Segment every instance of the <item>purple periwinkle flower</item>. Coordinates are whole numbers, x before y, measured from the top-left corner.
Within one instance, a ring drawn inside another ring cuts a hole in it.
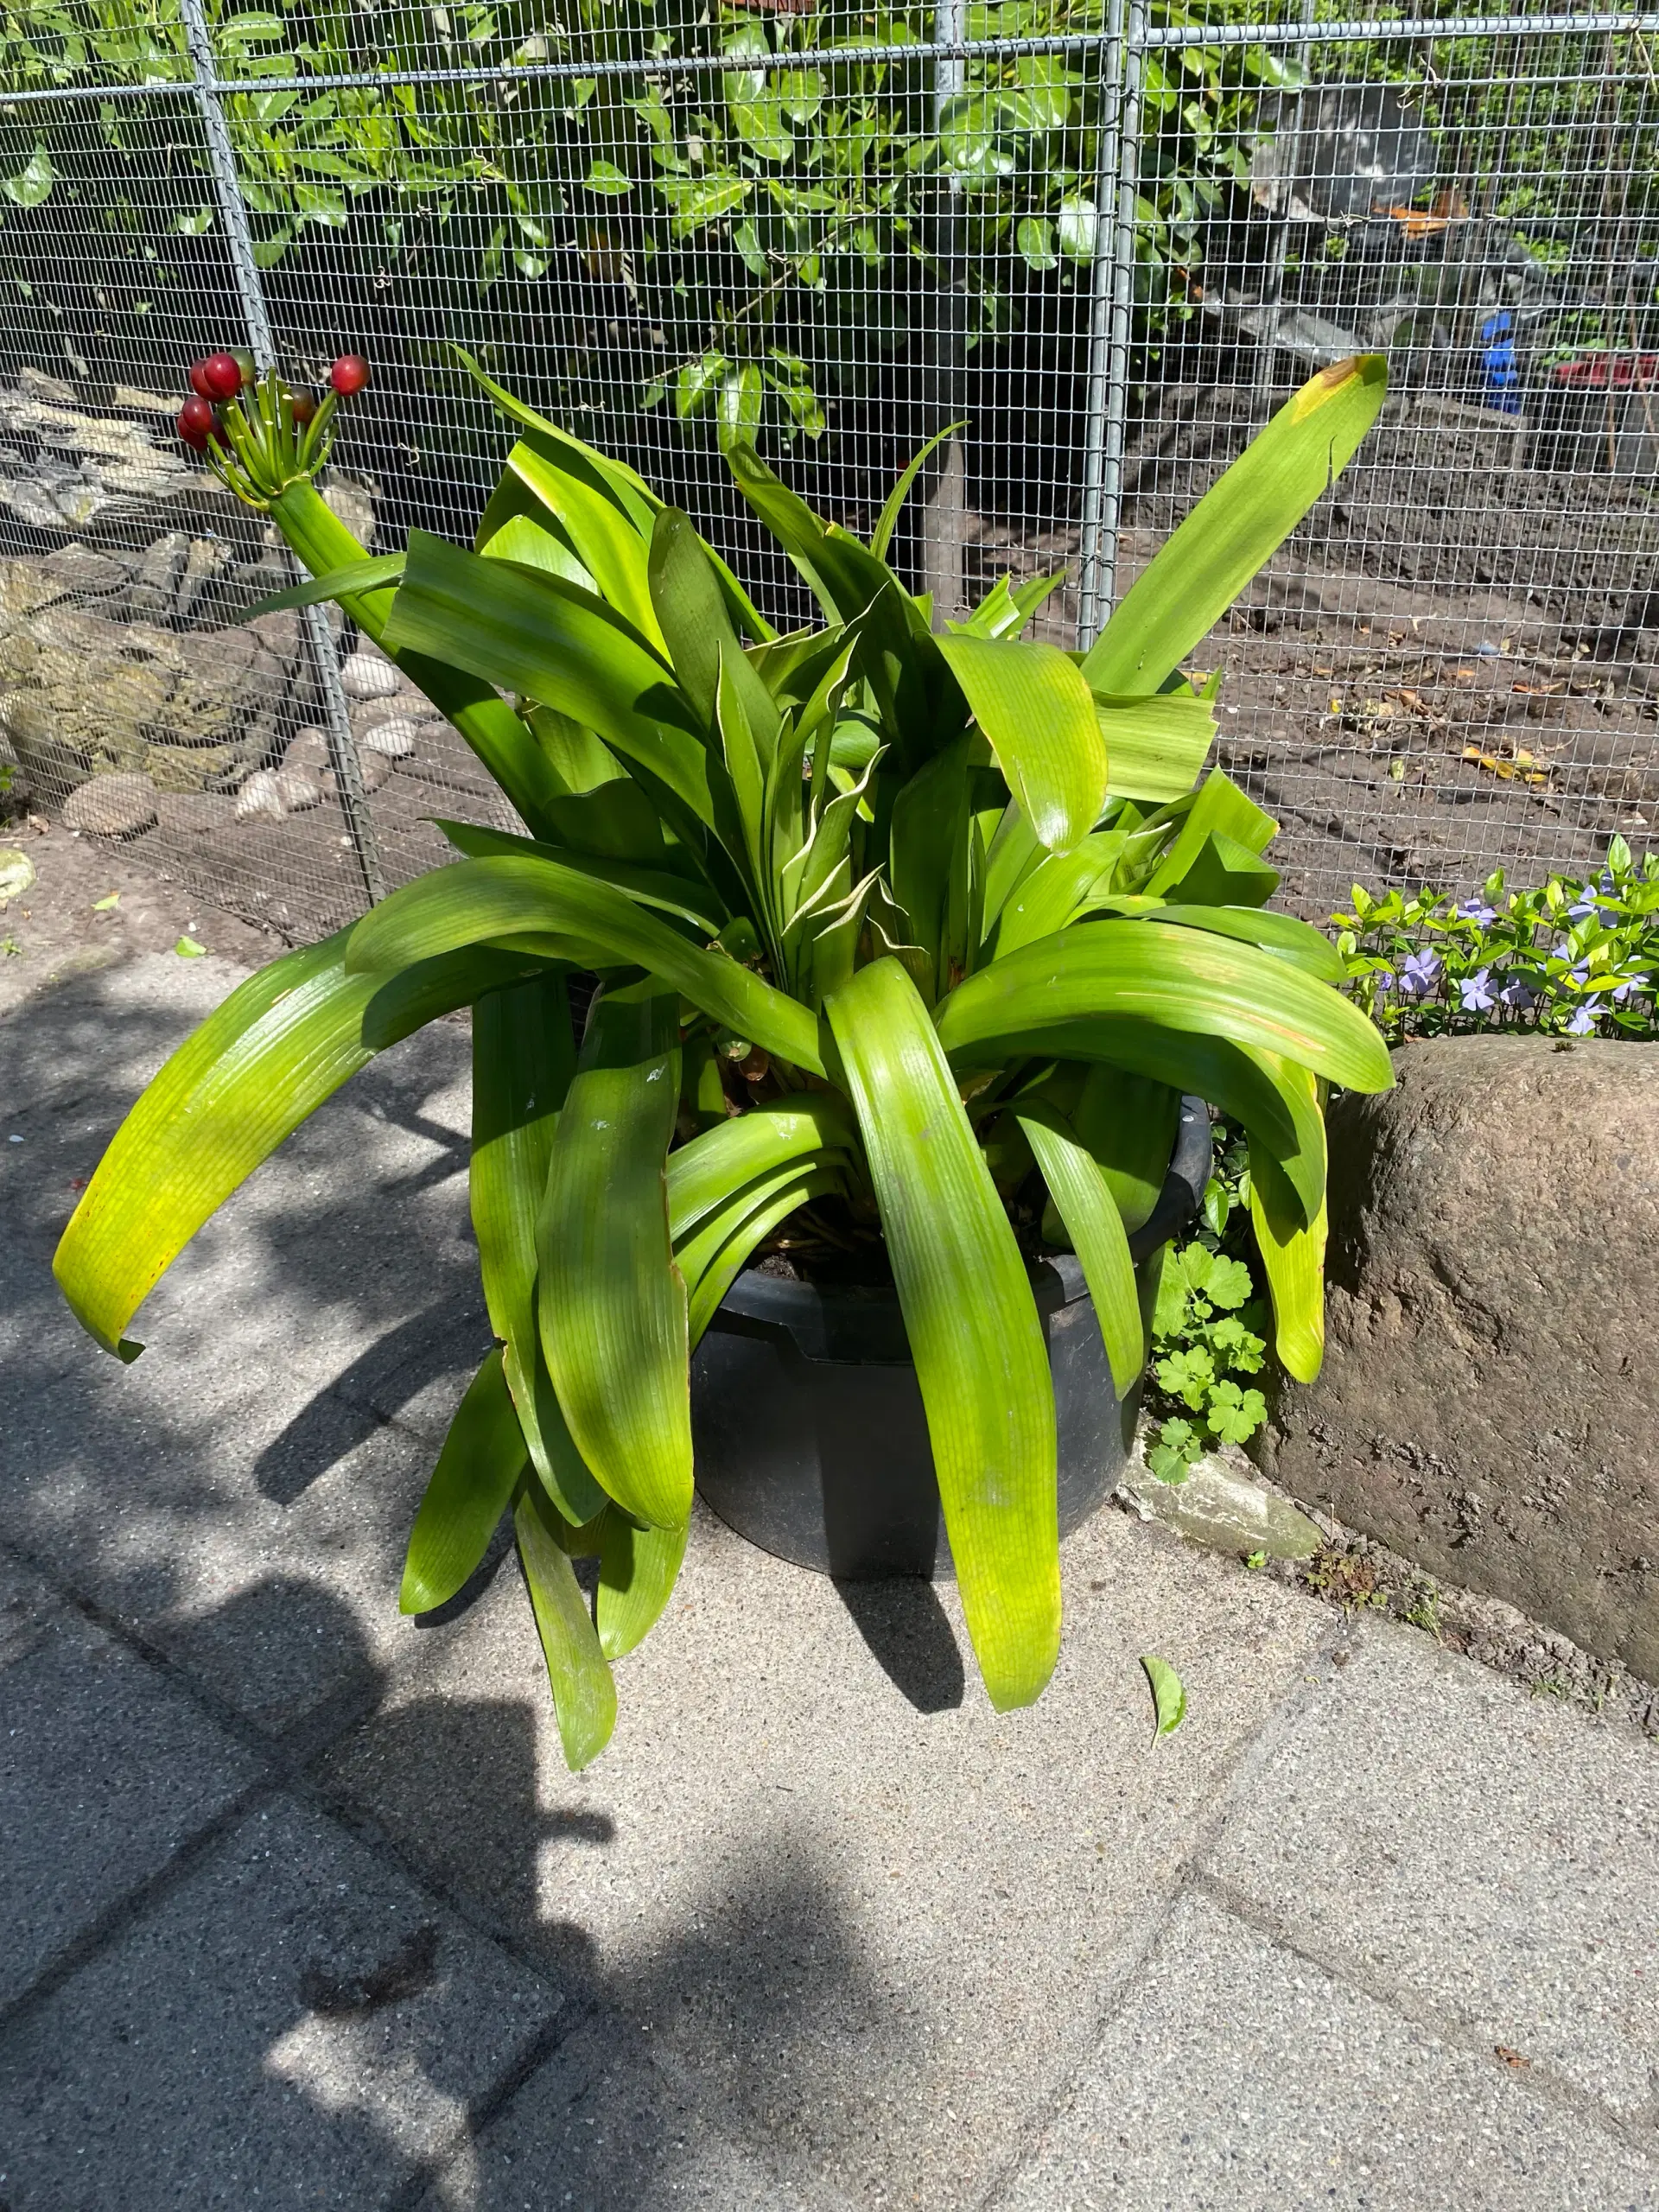
[[[1596,1020],[1595,1008],[1586,1001],[1580,1006],[1572,1019],[1566,1026],[1567,1033],[1573,1035],[1584,1035],[1594,1033]]]
[[[1372,977],[1373,987],[1379,996],[1387,995],[1395,989],[1397,979],[1392,969],[1383,968],[1374,972]]]
[[[1459,904],[1455,910],[1458,918],[1472,921],[1483,925],[1492,922],[1497,917],[1496,909],[1478,898],[1472,898]]]
[[[1467,1014],[1491,1011],[1496,1002],[1491,987],[1491,967],[1484,967],[1471,976],[1459,980],[1457,986],[1461,996],[1462,1010]]]
[[[1634,976],[1624,978],[1613,988],[1611,996],[1613,1002],[1621,1005],[1625,1004],[1635,991],[1651,988],[1651,978],[1645,976]]]
[[[1524,977],[1513,975],[1508,977],[1497,995],[1498,1002],[1511,1011],[1522,1013],[1531,1010],[1539,1001],[1542,995]]]
[[[1425,999],[1433,995],[1440,982],[1443,964],[1439,956],[1432,950],[1423,950],[1408,954],[1402,966],[1399,986],[1402,996],[1414,1000]]]
[[[1572,921],[1580,921],[1599,914],[1599,906],[1596,893],[1584,889],[1572,906],[1567,909],[1567,918]]]

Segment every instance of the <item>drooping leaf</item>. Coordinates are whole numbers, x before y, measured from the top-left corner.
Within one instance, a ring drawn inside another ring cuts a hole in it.
[[[1024,1263],[923,1003],[898,962],[883,958],[857,971],[826,1007],[861,1127],[929,1425],[935,1465],[967,1620],[988,1691],[1000,1711],[1032,1701],[1049,1679],[1058,1651],[1060,1613],[1053,1399],[1043,1336]]]
[[[1154,1743],[1161,1737],[1173,1733],[1181,1724],[1186,1714],[1186,1694],[1180,1677],[1174,1669],[1156,1655],[1146,1654],[1140,1659],[1152,1693],[1154,1708]]]
[[[680,1074],[676,999],[646,985],[606,993],[591,1008],[580,1059],[554,1135],[540,1231],[538,1306],[543,1350],[561,1406],[582,1457],[607,1492],[636,1518],[665,1529],[683,1522],[690,1512],[692,1483],[686,1295],[671,1248],[664,1166],[677,1116]]]
[[[528,1449],[505,1382],[500,1347],[493,1347],[462,1398],[422,1500],[410,1532],[399,1598],[400,1612],[423,1613],[442,1605],[456,1595],[475,1572],[529,1463]]]
[[[1122,1217],[1100,1168],[1065,1119],[1051,1108],[1028,1103],[1014,1109],[1082,1265],[1120,1402],[1127,1398],[1141,1374],[1146,1350],[1135,1273]]]
[[[614,1683],[569,1554],[557,1534],[561,1527],[554,1509],[535,1484],[526,1486],[515,1510],[515,1535],[552,1692],[563,1755],[570,1771],[580,1771],[605,1748],[613,1730],[616,1711]]]
[[[607,1502],[570,1440],[541,1354],[536,1309],[537,1236],[556,1126],[576,1058],[563,975],[557,974],[480,997],[473,1009],[473,1145],[469,1179],[471,1211],[491,1325],[505,1344],[505,1377],[538,1478],[566,1518],[579,1525],[598,1515]]]
[[[1065,654],[1052,645],[956,634],[938,639],[938,650],[951,671],[1038,840],[1052,851],[1068,851],[1094,828],[1105,802],[1108,776],[1107,753],[1092,697],[1083,675]]]
[[[563,868],[599,882],[611,884],[640,904],[690,923],[705,935],[715,936],[730,918],[707,883],[625,860],[525,838],[485,825],[437,819],[436,824],[457,849],[472,858],[541,855]],[[604,786],[601,792],[583,795],[584,799],[601,798],[612,791],[641,798],[637,785],[626,784]],[[556,803],[561,810],[581,807],[583,799],[571,798]]]
[[[837,1154],[818,1154],[806,1160],[791,1160],[765,1172],[726,1200],[676,1248],[676,1260],[688,1287],[690,1343],[696,1347],[722,1299],[760,1241],[772,1228],[811,1199],[843,1188],[842,1160]]]
[[[1166,1083],[1109,1064],[1096,1064],[1088,1070],[1072,1120],[1077,1136],[1098,1166],[1128,1233],[1132,1234],[1149,1219],[1163,1187],[1179,1127],[1180,1092]]]
[[[107,1148],[60,1241],[53,1268],[67,1301],[90,1334],[112,1351],[143,1299],[186,1243],[246,1176],[380,1046],[467,1001],[506,965],[495,955],[410,965],[397,997],[396,1020],[383,1022],[373,1046],[364,1042],[364,1022],[386,978],[345,969],[348,931],[283,956],[244,981],[173,1054],[124,1119]]]
[[[613,1505],[607,1512],[601,1528],[600,1578],[596,1609],[599,1642],[605,1658],[614,1661],[636,1648],[660,1617],[671,1597],[683,1559],[689,1530],[686,1523],[670,1529],[640,1528]]]
[[[1263,1144],[1253,1138],[1249,1144],[1251,1218],[1268,1287],[1274,1317],[1275,1353],[1287,1373],[1305,1384],[1318,1379],[1324,1348],[1324,1271],[1327,1217],[1323,1198],[1310,1218],[1306,1217],[1302,1201],[1281,1163]],[[1314,1116],[1323,1128],[1310,1078],[1306,1086]]]
[[[836,1092],[810,1091],[766,1103],[753,1110],[721,1122],[671,1153],[666,1173],[671,1239],[677,1245],[722,1204],[760,1176],[787,1163],[805,1161],[823,1153],[849,1150],[854,1140],[853,1116],[846,1101]]]
[[[1184,519],[1128,591],[1083,664],[1089,683],[1098,691],[1124,695],[1154,694],[1208,632],[1344,467],[1375,419],[1387,391],[1386,360],[1375,353],[1342,361],[1319,372],[1281,410]]]
[[[809,1009],[778,991],[735,960],[693,944],[612,887],[580,875],[558,862],[538,855],[468,861],[434,872],[393,893],[356,925],[350,942],[351,968],[366,972],[402,967],[463,944],[535,938],[543,933],[575,932],[605,945],[610,964],[642,966],[661,977],[715,1020],[801,1069],[823,1074],[817,1020]]]
[[[1353,1090],[1389,1089],[1394,1079],[1386,1046],[1374,1027],[1338,992],[1257,948],[1190,931],[1126,921],[1092,923],[1014,951],[968,977],[937,1009],[939,1035],[948,1052],[995,1037],[1036,1032],[1097,1015],[1137,1017],[1169,1029],[1218,1036],[1281,1053]]]
[[[1346,975],[1340,953],[1325,933],[1290,915],[1262,909],[1171,904],[1150,897],[1108,895],[1087,897],[1082,903],[1089,909],[1139,917],[1176,926],[1195,928],[1262,946],[1326,982],[1340,983]]]

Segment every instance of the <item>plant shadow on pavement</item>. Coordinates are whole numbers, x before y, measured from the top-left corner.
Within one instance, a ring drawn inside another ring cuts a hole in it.
[[[409,1519],[482,1324],[465,1219],[464,1147],[427,1107],[466,1071],[465,1042],[378,1063],[283,1149],[156,1294],[145,1360],[123,1369],[80,1336],[50,1277],[51,1250],[77,1191],[140,1084],[201,1006],[134,1001],[105,973],[25,1003],[0,1027],[0,1081],[16,1132],[0,1229],[0,1505],[10,1538],[57,1581],[131,1630],[209,1707],[265,1742],[378,1856],[384,1885],[417,1884],[382,1918],[303,1906],[286,1918],[229,2031],[215,2007],[251,1963],[233,1887],[207,1893],[217,1977],[152,1947],[149,2056],[108,2040],[95,2082],[65,2042],[25,2084],[37,2180],[18,2205],[92,2188],[88,2160],[107,2162],[98,2202],[146,2201],[137,2160],[153,2158],[158,2202],[201,2160],[197,2202],[213,2201],[227,2143],[266,2160],[268,2194],[317,2171],[365,2176],[357,2203],[493,2205],[522,2202],[524,2159],[583,2205],[638,2211],[678,2197],[690,2165],[713,2159],[715,2195],[735,2201],[809,2096],[853,2133],[873,2069],[912,2072],[923,2056],[861,1953],[815,1839],[780,1816],[747,1838],[743,1865],[710,1859],[671,1940],[615,1956],[560,1901],[571,1855],[607,1850],[616,1834],[591,1784],[549,1779],[542,1715],[528,1696],[422,1694],[387,1705],[389,1633],[437,1647],[518,1575],[503,1537],[469,1587],[423,1631],[394,1626],[397,1571]],[[457,1916],[549,1979],[565,2000],[544,2037],[480,2084],[450,2038],[466,2039],[467,1948]],[[961,1662],[935,1592],[920,1585],[853,1592],[848,1608],[895,1683],[925,1712],[960,1701]],[[147,1904],[41,2009],[41,2021],[143,1933],[167,1904]],[[375,1780],[344,1786],[329,1770],[348,1738],[373,1737]],[[382,1179],[411,1171],[432,1182],[428,1202],[383,1211]],[[420,2110],[454,2115],[444,2149],[410,2150]],[[800,2075],[827,2033],[855,2063]],[[212,2041],[222,2045],[207,2094],[187,2053]],[[71,2117],[85,2102],[111,2119],[108,2139]],[[235,1847],[236,1829],[196,1865],[194,1885]]]

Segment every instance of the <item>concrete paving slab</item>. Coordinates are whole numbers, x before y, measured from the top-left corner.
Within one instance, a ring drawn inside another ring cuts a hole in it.
[[[164,1867],[173,1854],[258,1777],[260,1762],[231,1738],[160,1673],[84,1620],[55,1605],[42,1586],[10,1568],[0,1570],[0,1614],[10,1630],[0,1643],[0,1886],[6,1940],[0,1946],[0,2010],[10,2005],[126,1897]]]
[[[247,1819],[123,1936],[0,2036],[0,2195],[14,2212],[143,2212],[323,2206],[358,2212],[391,2202],[465,2145],[474,2114],[532,2061],[560,2012],[560,1993],[440,1908],[327,1819],[281,1798]]]
[[[562,2044],[479,2139],[453,2162],[423,2200],[417,2212],[666,2212],[669,2207],[705,2206],[714,2212],[851,2212],[851,2203],[809,2177],[784,2177],[720,2134],[717,2122],[695,2094],[652,2062],[643,2037],[626,2024],[608,2018],[594,2021]]]
[[[846,1589],[764,1556],[701,1515],[671,1614],[619,1674],[621,1717],[613,1746],[581,1778],[562,1767],[531,1626],[511,1561],[467,1614],[413,1643],[378,1714],[328,1758],[325,1771],[412,1856],[632,2021],[743,2150],[867,2202],[972,2203],[982,2175],[1009,2158],[1078,2058],[1254,1729],[1306,1668],[1331,1616],[1109,1512],[1066,1548],[1067,1641],[1056,1681],[1034,1710],[998,1719],[970,1675],[954,1592],[916,1582]],[[1167,1656],[1187,1679],[1192,1718],[1155,1749],[1140,1652]]]
[[[1055,2120],[1018,2176],[989,2200],[1003,2212],[1279,2212],[1316,2205],[1338,2212],[1649,2212],[1659,2198],[1648,2159],[1585,2111],[1539,2094],[1495,2059],[1448,2044],[1363,1993],[1344,1986],[1199,1898],[1181,1904]]]
[[[0,1023],[0,1085],[22,1146],[0,1145],[0,1207],[16,1234],[0,1242],[0,1434],[6,1436],[0,1497],[13,1539],[57,1575],[162,1644],[217,1695],[272,1730],[294,1726],[334,1701],[360,1707],[396,1623],[395,1597],[407,1528],[453,1406],[488,1341],[466,1208],[467,1036],[447,1024],[385,1054],[325,1106],[232,1199],[164,1278],[135,1325],[146,1355],[126,1369],[94,1347],[68,1314],[48,1271],[55,1240],[105,1143],[138,1089],[180,1038],[238,979],[226,963],[158,956],[30,999]]]
[[[1518,2053],[1533,2072],[1576,2086],[1619,2118],[1653,2127],[1659,2111],[1659,1759],[1650,1744],[1539,1698],[1399,1627],[1357,1623],[1351,1661],[1293,1712],[1206,1861],[1206,1873],[1300,1948],[1432,2025]]]

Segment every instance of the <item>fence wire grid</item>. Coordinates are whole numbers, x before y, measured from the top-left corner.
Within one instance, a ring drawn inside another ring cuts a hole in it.
[[[366,354],[375,381],[346,416],[327,493],[372,550],[391,550],[415,524],[467,540],[512,434],[454,357],[462,343],[531,404],[633,463],[695,517],[778,620],[804,614],[801,589],[729,487],[720,440],[742,431],[820,511],[867,530],[904,461],[937,429],[962,423],[917,486],[895,557],[944,620],[997,582],[1063,571],[1036,634],[1084,645],[1155,549],[1287,393],[1320,365],[1366,348],[1389,353],[1391,398],[1359,457],[1195,657],[1222,671],[1220,762],[1280,818],[1286,896],[1317,917],[1360,880],[1473,891],[1491,870],[1590,872],[1616,832],[1641,846],[1659,804],[1659,16],[1353,16],[1318,0],[1287,21],[1224,0],[1207,12],[1036,0],[869,15],[785,0],[691,12],[636,4],[488,7],[238,9],[203,0],[79,0],[10,9],[0,28],[0,746],[23,797],[297,942],[338,926],[448,851],[432,818],[512,819],[458,736],[334,614],[242,616],[293,575],[276,536],[196,465],[171,429],[192,359],[240,344],[312,381],[342,349]]]

